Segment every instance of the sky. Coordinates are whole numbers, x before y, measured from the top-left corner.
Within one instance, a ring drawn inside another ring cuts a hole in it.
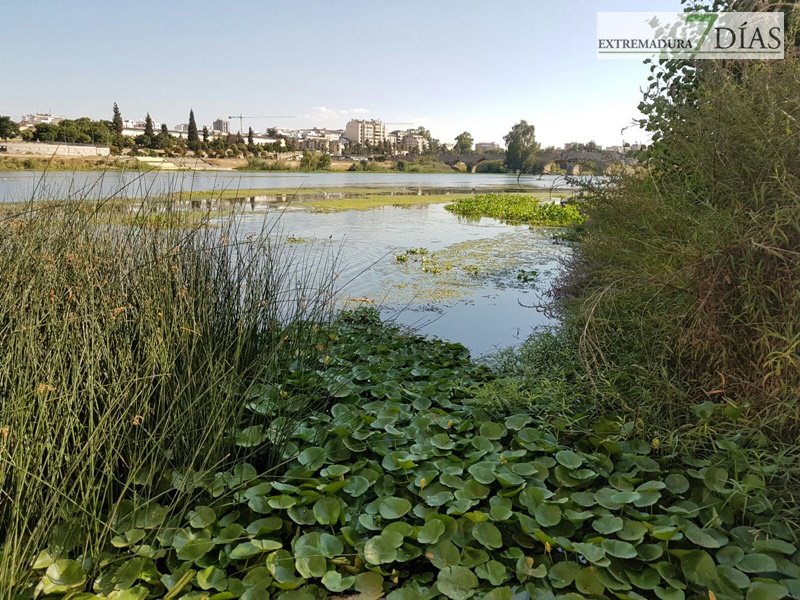
[[[452,143],[459,133],[469,131],[476,142],[498,142],[522,118],[535,126],[537,140],[544,146],[593,140],[603,146],[646,141],[646,136],[632,125],[649,71],[639,60],[597,60],[596,55],[596,11],[680,11],[680,0],[458,0],[405,0],[398,2],[367,0],[169,0],[73,0],[40,0],[32,11],[30,2],[11,0],[3,6],[5,60],[0,61],[0,113],[16,119],[36,111],[71,118],[111,119],[113,102],[118,102],[124,119],[139,120],[149,112],[156,122],[173,125],[187,122],[192,107],[199,127],[234,114],[256,117],[294,116],[290,118],[244,119],[244,129],[321,127],[342,128],[352,118],[381,118],[389,130],[423,126],[442,142]],[[231,128],[238,131],[238,120],[231,120]]]

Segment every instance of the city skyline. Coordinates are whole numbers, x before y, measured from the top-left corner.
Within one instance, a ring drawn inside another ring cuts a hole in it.
[[[460,132],[469,130],[476,142],[502,142],[502,137],[522,118],[536,126],[538,141],[544,146],[591,139],[604,146],[645,140],[643,133],[632,127],[621,133],[638,115],[636,108],[647,82],[648,68],[638,61],[600,61],[595,56],[595,24],[597,11],[642,9],[632,0],[579,0],[568,7],[515,1],[492,7],[476,2],[442,2],[431,6],[412,0],[399,7],[376,6],[360,0],[337,5],[312,1],[302,4],[237,2],[227,6],[235,24],[230,28],[213,21],[218,5],[205,1],[162,4],[148,1],[110,5],[89,0],[77,5],[49,5],[50,19],[29,19],[23,6],[9,6],[14,27],[7,42],[21,58],[0,68],[5,80],[15,82],[0,97],[0,113],[19,119],[23,114],[47,110],[64,117],[110,118],[112,104],[117,101],[125,119],[141,120],[148,111],[157,122],[185,123],[192,108],[199,124],[234,115],[296,115],[293,119],[244,120],[243,127],[263,131],[268,127],[344,129],[349,119],[381,119],[391,130],[423,126],[442,142],[451,143]],[[648,5],[648,10],[680,10],[679,0],[659,0]],[[92,18],[91,36],[74,34]],[[141,11],[157,19],[135,19]]]

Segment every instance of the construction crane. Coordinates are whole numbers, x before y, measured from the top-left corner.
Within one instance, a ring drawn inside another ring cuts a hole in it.
[[[263,116],[245,116],[242,114],[238,115],[228,116],[228,119],[239,119],[240,123],[240,127],[239,131],[240,135],[243,131],[243,119],[280,119],[297,118],[294,116],[289,116],[285,115],[281,116],[269,116],[271,115]]]

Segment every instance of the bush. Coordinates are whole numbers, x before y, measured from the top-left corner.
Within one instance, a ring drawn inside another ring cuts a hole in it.
[[[589,226],[583,247],[569,267],[563,291],[578,298],[563,305],[581,324],[580,348],[595,377],[613,377],[626,401],[649,422],[674,429],[693,417],[687,406],[709,399],[738,417],[738,426],[753,435],[795,443],[800,436],[800,328],[800,260],[800,139],[793,124],[800,121],[799,59],[790,57],[783,61],[743,64],[734,69],[706,67],[694,105],[676,105],[669,128],[663,132],[647,171],[614,177],[610,185],[593,188],[588,204]]]
[[[502,158],[497,160],[487,161],[483,161],[477,164],[475,168],[475,173],[506,173],[507,171],[505,167]]]

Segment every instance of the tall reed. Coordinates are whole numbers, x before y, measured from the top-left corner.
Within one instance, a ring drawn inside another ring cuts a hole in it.
[[[0,598],[10,597],[38,552],[70,528],[70,539],[90,553],[108,541],[114,514],[122,504],[153,498],[178,508],[192,497],[192,486],[169,486],[169,478],[197,474],[242,457],[243,449],[234,445],[238,428],[260,422],[268,425],[310,408],[317,399],[297,394],[280,398],[267,417],[246,410],[248,390],[256,384],[276,383],[291,369],[306,368],[298,361],[314,343],[314,323],[328,319],[333,291],[333,256],[304,255],[283,242],[274,219],[253,227],[232,216],[183,212],[172,204],[111,202],[51,201],[6,209],[0,224]],[[280,451],[282,430],[273,428],[270,439]]]

